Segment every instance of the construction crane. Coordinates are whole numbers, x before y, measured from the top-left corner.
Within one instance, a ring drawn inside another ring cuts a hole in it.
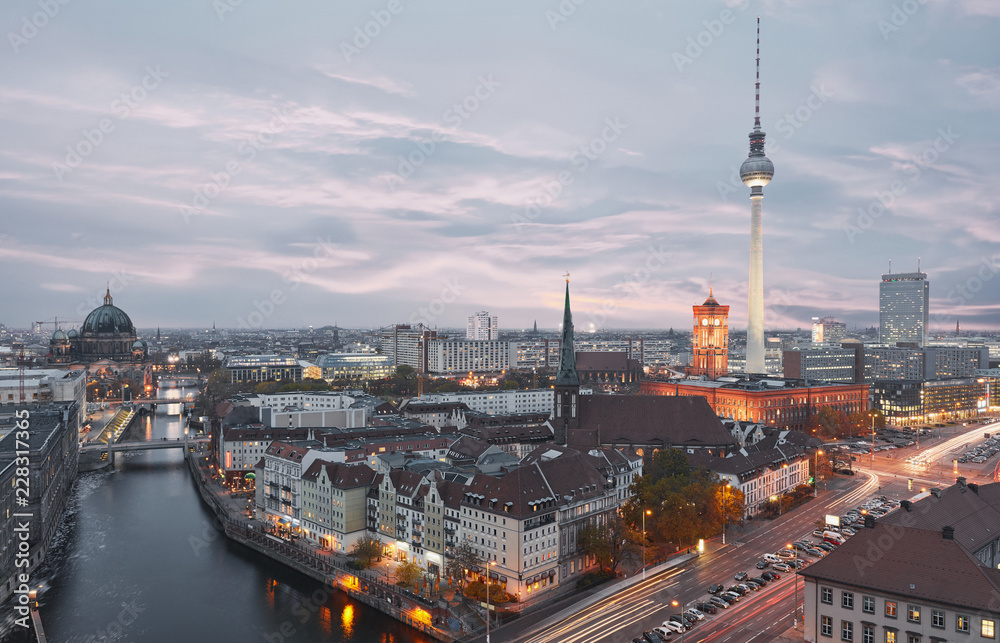
[[[83,322],[80,320],[63,320],[63,322],[59,322],[58,317],[56,317],[51,320],[39,321],[35,321],[34,324],[39,327],[43,325],[49,324],[53,325],[54,330],[59,328],[61,323],[68,323],[77,324]]]
[[[21,342],[18,360],[19,382],[19,403],[24,404],[26,399],[25,386],[25,355],[23,342]]]

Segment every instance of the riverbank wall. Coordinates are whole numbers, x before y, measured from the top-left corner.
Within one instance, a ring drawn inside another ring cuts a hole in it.
[[[458,639],[461,633],[451,631],[439,625],[447,623],[450,612],[448,602],[441,600],[432,600],[373,577],[364,575],[347,567],[341,560],[331,554],[320,554],[302,543],[285,541],[264,532],[260,526],[227,506],[211,486],[217,486],[198,462],[199,458],[194,454],[186,461],[200,497],[216,517],[216,525],[226,537],[291,568],[329,587],[333,587],[399,621],[440,641],[452,642]]]

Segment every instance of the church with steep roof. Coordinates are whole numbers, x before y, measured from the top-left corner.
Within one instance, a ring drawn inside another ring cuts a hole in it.
[[[54,332],[50,340],[50,359],[56,363],[89,363],[104,360],[123,362],[140,362],[146,359],[148,352],[148,347],[144,339],[138,339],[133,323],[127,314],[113,304],[113,299],[109,288],[104,298],[104,304],[90,312],[80,329],[72,329],[67,332],[59,328]]]

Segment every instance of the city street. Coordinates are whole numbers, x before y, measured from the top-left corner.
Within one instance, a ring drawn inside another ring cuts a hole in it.
[[[732,528],[725,546],[719,538],[706,544],[706,553],[692,563],[661,573],[584,608],[576,614],[557,623],[543,623],[530,633],[509,638],[498,632],[494,640],[530,643],[606,643],[628,642],[681,610],[670,605],[673,600],[687,607],[708,598],[707,588],[713,584],[734,585],[734,575],[742,570],[759,576],[754,566],[764,553],[771,553],[802,537],[810,538],[816,521],[828,514],[840,515],[871,497],[881,495],[898,499],[909,498],[932,486],[953,484],[952,459],[985,439],[983,434],[1000,430],[1000,423],[947,428],[913,446],[876,453],[872,470],[870,457],[857,455],[854,464],[855,476],[837,476],[835,480],[821,482],[819,497],[785,515],[749,528],[744,536]],[[728,643],[768,643],[785,633],[792,625],[792,606],[795,594],[794,574],[783,574],[781,579],[745,596],[741,601],[701,622],[683,636],[685,643],[717,642]],[[998,454],[983,464],[960,464],[959,474],[972,481],[991,482]],[[920,468],[905,461],[918,454],[933,464]],[[800,614],[801,627],[802,581],[798,578]],[[913,479],[913,490],[908,489],[908,480]],[[671,640],[681,640],[676,633]]]

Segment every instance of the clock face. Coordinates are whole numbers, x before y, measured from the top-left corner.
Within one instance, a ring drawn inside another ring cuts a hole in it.
[[[721,320],[719,319],[715,319],[714,322],[715,326],[720,326],[721,324]]]
[[[708,319],[704,318],[701,321],[701,322],[703,326],[707,326],[709,322],[708,323]]]

